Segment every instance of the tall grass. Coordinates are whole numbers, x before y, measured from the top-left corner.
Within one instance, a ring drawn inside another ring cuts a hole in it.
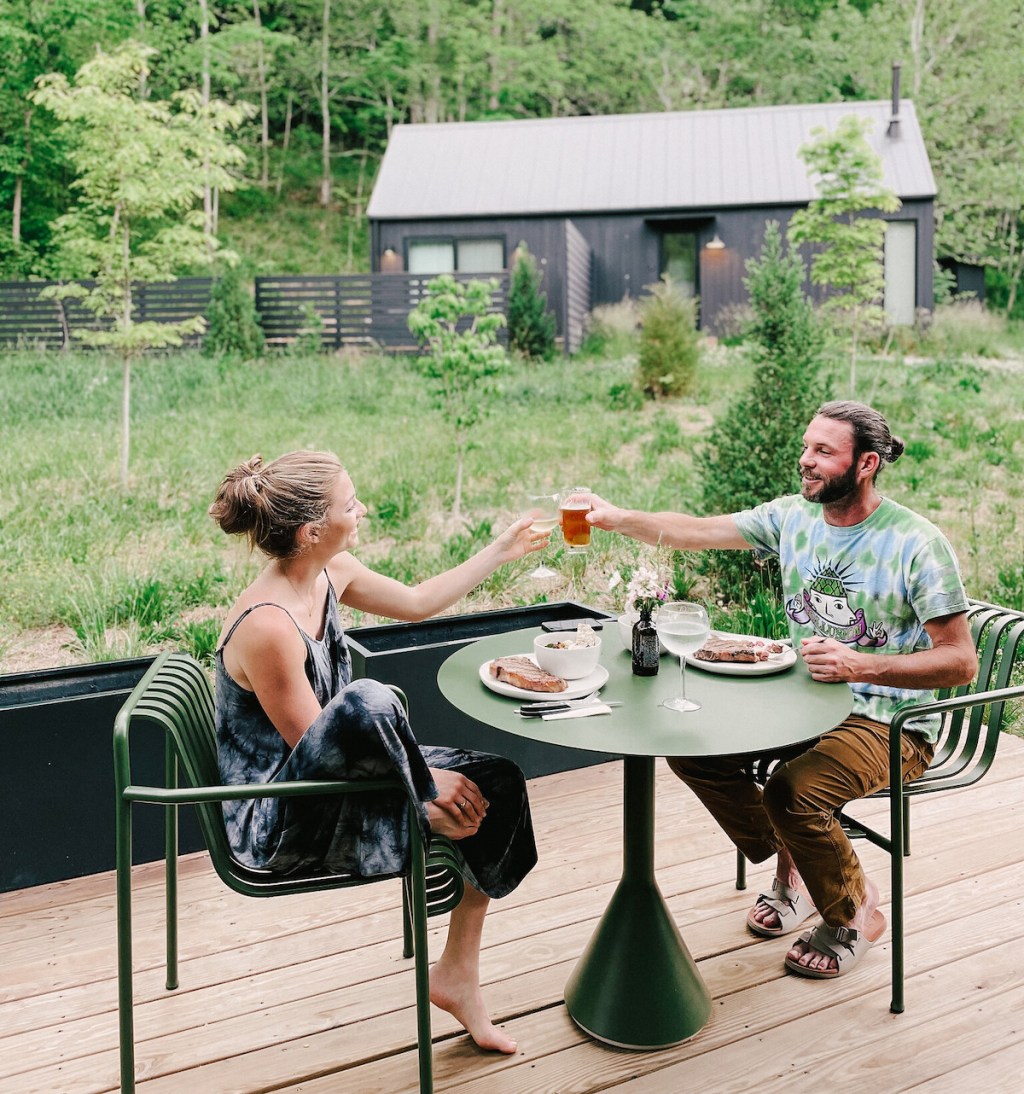
[[[205,513],[220,478],[231,466],[259,451],[268,458],[298,447],[337,450],[370,509],[358,553],[368,564],[403,581],[415,581],[467,557],[514,517],[522,490],[586,482],[608,499],[637,508],[696,510],[701,493],[693,458],[712,422],[751,378],[742,350],[720,348],[703,359],[693,395],[655,404],[621,398],[634,383],[635,357],[557,359],[549,364],[512,363],[498,386],[496,412],[478,428],[467,456],[465,524],[454,528],[449,521],[455,470],[447,423],[432,408],[423,382],[405,359],[370,356],[281,356],[250,363],[212,360],[193,354],[146,359],[137,368],[133,398],[135,448],[128,490],[117,483],[118,366],[98,354],[65,356],[25,352],[0,357],[0,445],[0,667],[26,631],[62,623],[70,629],[76,659],[93,660],[177,644],[208,656],[227,603],[257,571],[260,562],[217,530]],[[907,454],[879,480],[884,492],[935,520],[957,547],[972,595],[1007,603],[1024,595],[1021,516],[1024,473],[1024,375],[949,362],[906,365],[876,361],[875,401],[908,442]],[[454,611],[574,598],[608,609],[621,609],[622,589],[608,590],[611,574],[634,565],[643,550],[631,541],[597,532],[584,566],[569,560],[555,543],[547,556],[560,578],[541,586],[527,578],[532,559],[496,573]],[[678,555],[673,580],[692,595],[715,599]],[[749,628],[774,626],[771,605],[741,606]]]

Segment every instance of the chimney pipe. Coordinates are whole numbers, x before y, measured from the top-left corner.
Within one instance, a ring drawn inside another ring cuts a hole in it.
[[[887,130],[887,136],[894,139],[900,137],[900,84],[901,62],[895,60],[892,65],[892,84],[891,115]]]

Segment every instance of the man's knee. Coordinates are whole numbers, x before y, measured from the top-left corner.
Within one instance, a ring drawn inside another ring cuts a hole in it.
[[[765,809],[774,824],[778,820],[783,820],[788,815],[806,811],[805,787],[797,772],[793,771],[788,764],[783,764],[776,769],[765,784],[762,798]]]

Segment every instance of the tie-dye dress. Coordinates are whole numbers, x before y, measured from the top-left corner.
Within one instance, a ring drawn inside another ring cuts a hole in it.
[[[477,784],[490,806],[477,834],[455,843],[464,861],[466,880],[493,898],[510,893],[536,863],[537,856],[524,778],[518,766],[503,757],[460,749],[418,745],[402,706],[390,689],[375,680],[351,681],[351,661],[340,622],[334,589],[329,587],[323,639],[312,638],[295,624],[306,646],[305,673],[323,710],[292,750],[261,708],[255,694],[239,686],[224,668],[223,651],[241,620],[258,607],[286,611],[273,603],[252,605],[235,622],[216,655],[216,724],[220,778],[225,784],[310,779],[354,779],[398,775],[415,805],[424,838],[430,836],[425,804],[438,794],[428,768],[457,770]],[[409,797],[398,791],[330,798],[262,799],[222,803],[228,840],[238,861],[246,866],[281,872],[319,868],[364,876],[393,875],[407,870],[409,845]]]

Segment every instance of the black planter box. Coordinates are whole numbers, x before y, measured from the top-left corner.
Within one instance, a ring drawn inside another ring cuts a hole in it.
[[[118,710],[151,663],[151,657],[0,676],[0,839],[0,892],[114,869],[114,793],[112,747],[113,723]],[[139,807],[134,810],[134,862],[158,861],[164,857],[163,809]],[[133,735],[133,777],[142,784],[164,785],[164,742],[161,734]],[[191,808],[179,810],[181,851],[199,850],[204,846]]]
[[[348,630],[347,637],[353,660],[353,675],[395,684],[406,692],[410,705],[410,719],[417,739],[421,744],[442,745],[501,754],[517,762],[527,778],[587,766],[618,758],[602,753],[558,747],[510,735],[465,715],[450,704],[437,688],[437,672],[444,660],[459,647],[479,638],[538,625],[545,621],[586,618],[614,621],[615,616],[574,602],[563,602],[437,618],[418,623],[391,624]],[[618,641],[612,633],[608,640]]]

